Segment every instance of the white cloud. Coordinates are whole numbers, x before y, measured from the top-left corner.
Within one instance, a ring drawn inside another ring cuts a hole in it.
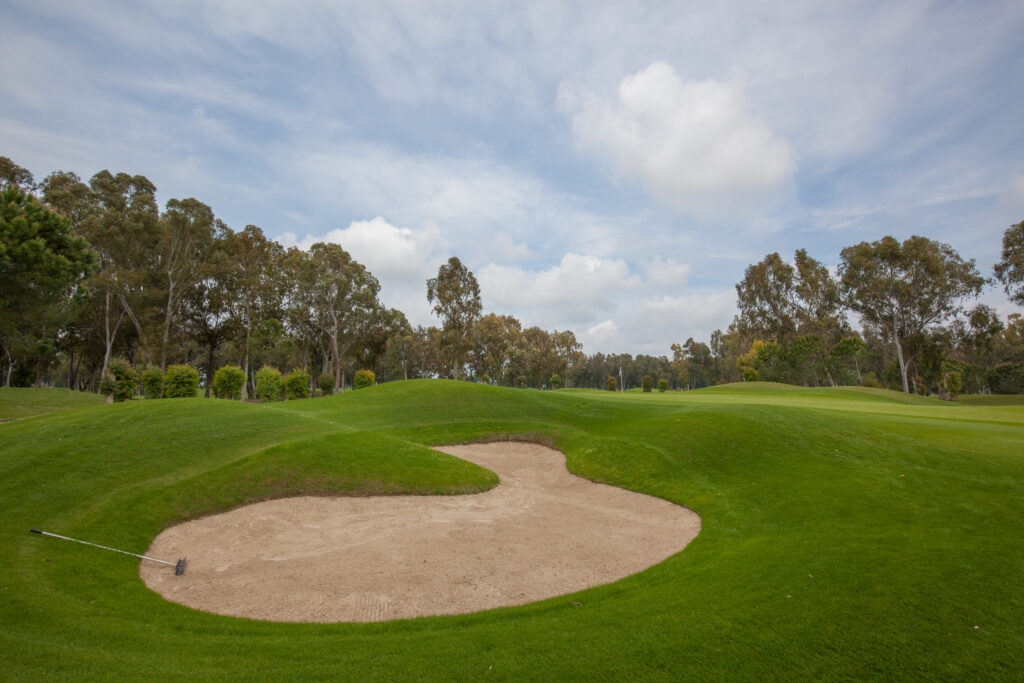
[[[621,342],[621,338],[618,325],[613,320],[606,320],[591,327],[578,335],[578,339],[587,353],[593,353],[599,350],[609,351],[613,348],[618,348]]]
[[[518,311],[527,318],[524,323],[564,329],[569,325],[589,323],[602,314],[614,309],[621,297],[640,284],[639,278],[631,274],[628,265],[620,259],[606,259],[567,252],[558,264],[542,271],[529,271],[521,267],[490,264],[480,269],[478,277],[486,307],[498,311]]]
[[[640,183],[653,196],[687,214],[699,217],[728,215],[779,193],[791,182],[796,168],[795,155],[789,144],[751,114],[740,81],[683,81],[669,64],[657,62],[621,80],[614,102],[563,83],[559,90],[559,105],[571,118],[572,134],[579,149],[607,160],[617,174]]]
[[[663,287],[686,287],[692,269],[691,265],[672,258],[663,258],[657,255],[646,265],[647,282]]]

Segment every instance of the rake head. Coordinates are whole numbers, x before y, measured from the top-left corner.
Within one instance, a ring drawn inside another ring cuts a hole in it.
[[[182,575],[185,569],[186,562],[186,558],[182,558],[177,561],[175,568],[175,575],[178,576]]]

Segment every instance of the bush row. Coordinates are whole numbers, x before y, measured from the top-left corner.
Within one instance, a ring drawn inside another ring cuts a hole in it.
[[[100,384],[100,391],[108,397],[108,401],[118,402],[132,399],[141,385],[142,393],[148,399],[196,397],[199,387],[199,373],[194,367],[187,365],[172,365],[164,372],[152,365],[139,374],[125,359],[114,359],[109,364],[107,373]],[[311,375],[304,369],[296,368],[286,377],[275,367],[265,366],[255,373],[255,396],[261,401],[291,400],[309,398],[311,394]],[[239,366],[222,366],[215,372],[210,386],[212,394],[218,398],[239,400],[246,380],[244,371]],[[375,385],[375,374],[368,370],[360,370],[355,375],[352,386],[357,389]],[[322,395],[332,394],[335,378],[325,373],[318,376],[317,383]]]

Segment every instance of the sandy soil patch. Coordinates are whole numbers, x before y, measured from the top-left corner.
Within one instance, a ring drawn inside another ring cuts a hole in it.
[[[360,498],[302,497],[264,502],[168,528],[155,539],[146,554],[167,559],[188,558],[186,573],[176,577],[172,568],[143,561],[139,571],[146,585],[169,600],[210,612],[264,620],[306,622],[364,622],[468,612],[527,603],[608,583],[642,570],[682,550],[700,531],[700,517],[689,509],[656,498],[589,481],[568,473],[562,453],[542,446],[514,442],[445,447],[440,450],[492,469],[502,482],[488,493],[462,496],[404,496]]]

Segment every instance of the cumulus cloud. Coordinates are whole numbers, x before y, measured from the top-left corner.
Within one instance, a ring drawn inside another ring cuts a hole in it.
[[[416,230],[394,226],[381,216],[370,220],[352,221],[347,228],[334,230],[319,236],[308,234],[301,239],[294,233],[285,233],[275,237],[282,245],[308,249],[314,242],[330,242],[338,244],[375,276],[381,284],[381,298],[385,305],[401,309],[414,324],[430,324],[429,309],[425,302],[425,280],[435,274],[439,262],[443,261],[443,239],[436,224],[428,224],[426,228]]]
[[[736,80],[727,82],[682,80],[669,64],[655,61],[643,70],[621,79],[615,99],[607,99],[564,83],[559,90],[559,105],[571,119],[572,135],[579,150],[603,158],[617,175],[640,184],[655,198],[685,213],[698,217],[722,216],[775,195],[791,182],[797,165],[790,145],[750,112],[742,83]]]
[[[487,308],[528,312],[532,323],[563,328],[570,324],[589,323],[601,314],[613,309],[622,295],[640,284],[639,278],[631,274],[628,265],[620,259],[606,259],[567,252],[558,264],[544,270],[532,271],[516,266],[489,264],[480,269],[478,277]]]

